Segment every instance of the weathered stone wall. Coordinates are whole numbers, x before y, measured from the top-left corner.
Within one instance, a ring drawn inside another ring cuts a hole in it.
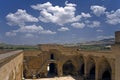
[[[7,57],[3,59],[0,59],[0,74],[1,72],[0,76],[0,80],[22,80],[23,65],[23,52],[19,52],[17,53],[18,52],[13,52],[13,54],[14,53],[16,54]],[[7,53],[7,54],[11,54],[12,53],[12,51],[11,53]]]
[[[116,31],[115,34],[115,43],[119,44],[118,43],[120,44],[120,31]]]
[[[62,76],[64,72],[63,67],[67,61],[69,61],[73,64],[74,68],[74,71],[70,72],[72,73],[70,74],[77,75],[81,72],[78,71],[81,69],[83,63],[85,67],[84,76],[89,76],[91,68],[94,66],[96,67],[96,80],[101,79],[101,77],[105,70],[110,69],[108,68],[112,69],[110,71],[112,70],[111,75],[112,73],[111,78],[114,79],[115,79],[115,55],[113,51],[107,51],[103,52],[97,51],[79,51],[76,49],[65,48],[62,48],[58,49],[49,49],[49,51],[41,51],[41,53],[39,55],[35,56],[28,56],[28,54],[23,58],[26,60],[26,64],[23,64],[28,66],[23,69],[26,69],[26,78],[33,78],[33,76],[38,74],[42,76],[39,77],[47,77],[48,72],[47,70],[47,66],[51,63],[53,63],[57,65],[57,72],[58,76]],[[54,59],[52,60],[50,59],[52,53],[54,55]],[[38,53],[34,52],[32,53],[36,54]],[[26,53],[30,53],[29,51]],[[106,65],[107,64],[109,65]]]

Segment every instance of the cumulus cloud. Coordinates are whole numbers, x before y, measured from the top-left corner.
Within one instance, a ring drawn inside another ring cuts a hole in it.
[[[86,25],[88,26],[86,27],[94,28],[95,27],[99,27],[101,23],[98,21],[90,21],[92,22],[88,21]]]
[[[82,12],[81,15],[82,17],[87,18],[91,17],[92,16],[88,13],[86,13]]]
[[[16,32],[23,32],[34,33],[45,30],[40,26],[33,25],[29,25],[27,26],[23,26],[19,28],[20,29],[13,31]]]
[[[12,26],[13,25],[19,25],[20,26],[25,25],[25,22],[38,22],[38,19],[35,17],[34,17],[26,12],[26,10],[18,9],[17,12],[13,13],[9,13],[6,17],[6,18],[8,22],[8,24]]]
[[[44,31],[40,31],[39,34],[56,34],[56,32],[49,30],[42,30]]]
[[[41,26],[31,25],[27,26],[19,27],[21,28],[16,31],[18,32],[22,32],[33,33],[46,34],[53,34],[57,33],[49,30],[43,30],[45,29]]]
[[[49,23],[50,22],[60,25],[62,25],[66,23],[72,22],[79,21],[81,17],[81,15],[76,15],[78,16],[75,15],[76,7],[75,9],[76,4],[65,2],[65,7],[55,6],[54,6],[49,2],[47,2],[43,4],[31,5],[32,8],[36,10],[39,10],[40,12],[39,20],[43,22]],[[88,17],[90,15],[88,14],[83,14],[83,15]]]
[[[26,36],[31,36],[36,33],[41,34],[56,34],[56,32],[50,30],[46,30],[41,26],[32,25],[28,25],[26,26],[21,26],[19,29],[11,31],[12,32],[6,32],[6,36],[16,36],[17,33],[24,33],[29,34]]]
[[[25,34],[26,39],[27,38],[29,38],[32,37],[30,38],[34,37],[34,35],[29,33],[27,34]]]
[[[120,23],[120,9],[117,9],[119,10],[108,12],[106,12],[107,22],[106,20],[107,23],[115,25]]]
[[[66,27],[60,27],[62,28],[58,29],[58,31],[68,31],[70,29]]]
[[[16,33],[14,32],[6,32],[6,34],[4,35],[12,37],[10,36],[16,36]]]
[[[103,30],[99,29],[97,30],[95,31],[97,32],[103,32]]]
[[[80,23],[76,22],[77,23],[72,23],[71,26],[73,26],[75,28],[80,28],[81,29],[85,27],[85,24],[84,23]]]
[[[97,37],[99,39],[105,39],[114,38],[114,36],[105,36],[102,35]]]
[[[102,6],[96,5],[92,5],[90,8],[96,16],[101,16],[99,15],[105,14],[105,12],[106,8]]]

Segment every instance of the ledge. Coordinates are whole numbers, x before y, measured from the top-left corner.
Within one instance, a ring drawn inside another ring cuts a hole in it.
[[[1,67],[5,64],[9,62],[17,56],[21,54],[23,51],[24,50],[20,50],[16,51],[13,51],[2,54],[0,54],[0,67]]]

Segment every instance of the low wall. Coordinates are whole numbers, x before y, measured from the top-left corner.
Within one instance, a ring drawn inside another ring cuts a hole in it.
[[[14,51],[2,54],[0,54],[0,80],[22,80],[23,65],[23,51],[21,50],[17,51]]]

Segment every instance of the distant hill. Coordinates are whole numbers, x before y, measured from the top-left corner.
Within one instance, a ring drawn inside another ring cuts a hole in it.
[[[70,44],[65,44],[65,46],[74,47],[75,47],[81,50],[93,50],[97,51],[95,50],[100,51],[111,50],[111,45],[114,44],[115,41],[114,38],[110,38],[108,39],[104,39],[96,41],[90,41],[82,43],[78,43],[74,44],[76,43]]]
[[[78,44],[81,45],[109,45],[114,44],[115,41],[114,38],[110,38],[108,39],[104,39],[96,41],[90,41],[82,43],[77,43],[78,46]]]
[[[75,46],[88,45],[94,45],[105,46],[109,46],[113,44],[114,44],[115,41],[114,38],[110,38],[108,39],[104,39],[96,41],[90,41],[79,43],[74,43],[68,44],[64,44],[64,46],[70,46],[71,47]]]
[[[15,50],[20,49],[38,49],[38,46],[36,45],[11,45],[13,44],[0,43],[0,49],[11,49]]]

